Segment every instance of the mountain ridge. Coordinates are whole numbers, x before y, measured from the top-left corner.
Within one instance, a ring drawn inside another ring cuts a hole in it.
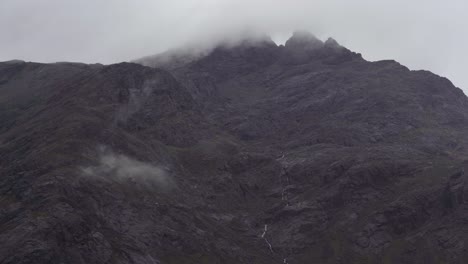
[[[323,42],[303,31],[283,47],[269,41],[219,47],[194,57],[176,54],[151,57],[139,62],[156,68],[130,63],[110,65],[91,65],[71,63],[44,64],[20,62],[0,63],[0,248],[0,262],[5,263],[317,263],[464,263],[468,258],[467,245],[465,168],[468,164],[468,98],[447,79],[425,71],[412,71],[394,61],[369,62],[331,39]]]

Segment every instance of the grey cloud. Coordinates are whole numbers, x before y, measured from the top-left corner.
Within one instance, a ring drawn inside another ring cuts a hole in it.
[[[393,1],[357,0],[353,1],[335,0],[182,0],[175,1],[164,0],[80,0],[1,0],[0,5],[0,60],[20,59],[45,62],[62,61],[77,61],[111,63],[130,60],[161,52],[174,47],[195,43],[201,45],[241,34],[245,31],[270,34],[276,42],[284,42],[294,29],[304,29],[312,32],[322,39],[332,36],[345,46],[364,55],[368,60],[395,59],[413,69],[427,69],[451,79],[456,85],[468,88],[468,79],[464,71],[464,61],[468,61],[468,53],[464,47],[468,44],[468,22],[465,18],[468,2],[459,0],[437,1],[433,0]]]

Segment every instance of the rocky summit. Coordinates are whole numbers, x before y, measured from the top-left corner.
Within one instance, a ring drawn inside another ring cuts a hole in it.
[[[180,49],[126,63],[111,65],[68,63],[45,64],[16,61],[0,62],[0,263],[72,263],[225,264],[390,263],[468,263],[468,201],[465,169],[468,164],[468,98],[447,79],[426,71],[412,71],[395,61],[368,61],[329,38],[325,43],[308,32],[296,32],[284,45],[277,45],[267,37],[218,45],[202,52]]]

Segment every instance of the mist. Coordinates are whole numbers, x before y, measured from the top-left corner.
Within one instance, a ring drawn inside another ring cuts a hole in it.
[[[359,0],[353,1],[325,0],[312,1],[298,0],[283,1],[275,0],[183,0],[175,1],[141,0],[130,1],[124,0],[37,0],[33,1],[1,0],[0,5],[0,61],[15,59],[44,62],[69,61],[112,63],[127,61],[162,52],[168,49],[189,45],[207,45],[227,38],[234,39],[245,34],[269,34],[275,42],[282,44],[294,30],[308,30],[322,39],[333,37],[341,44],[354,51],[359,52],[368,60],[394,59],[412,69],[426,69],[449,78],[459,87],[468,89],[468,78],[465,73],[464,62],[468,60],[468,51],[464,48],[468,43],[468,22],[465,18],[468,2],[459,0],[439,1],[404,1],[400,0],[392,1]]]
[[[157,85],[157,81],[153,79],[148,79],[150,80],[145,80],[140,90],[136,87],[131,87],[128,89],[129,93],[129,99],[127,103],[121,104],[116,113],[114,124],[121,123],[126,123],[131,116],[140,110],[143,106],[145,102],[153,91],[154,86]]]
[[[83,166],[79,168],[81,175],[88,177],[122,183],[130,183],[142,187],[153,187],[166,190],[172,188],[173,182],[169,177],[168,172],[163,167],[134,159],[123,154],[117,154],[110,149],[104,146],[97,147],[96,159],[93,165],[87,166]]]

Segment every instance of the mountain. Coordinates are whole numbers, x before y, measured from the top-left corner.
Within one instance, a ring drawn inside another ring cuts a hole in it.
[[[45,64],[14,61],[0,63],[0,263],[259,263],[463,263],[467,262],[468,214],[464,171],[468,164],[468,98],[448,80],[426,71],[412,71],[394,61],[370,62],[331,39],[324,42],[307,32],[296,32],[284,45],[277,45],[267,37],[224,43],[207,50],[176,50],[126,63],[111,65],[68,63]]]

